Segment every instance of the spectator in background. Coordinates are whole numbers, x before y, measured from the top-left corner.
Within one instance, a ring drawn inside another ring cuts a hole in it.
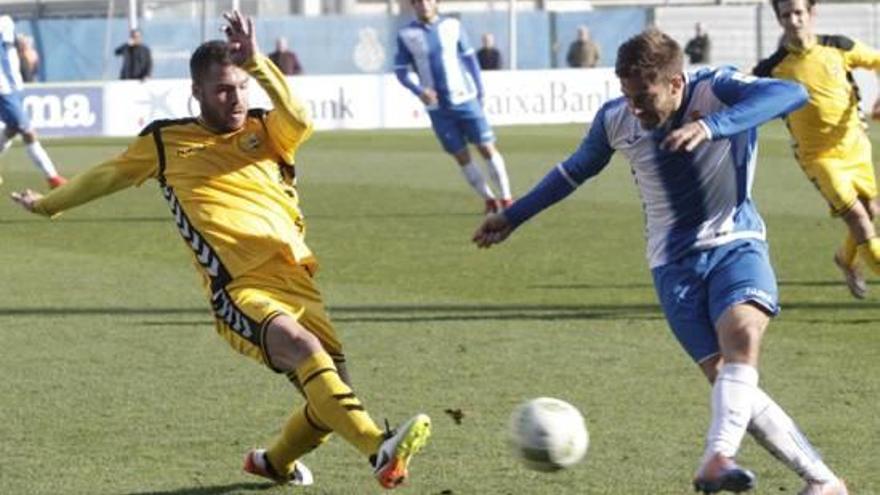
[[[33,38],[24,34],[16,34],[16,48],[18,52],[20,63],[20,71],[23,82],[27,83],[36,81],[39,70],[40,57],[38,53],[34,47],[33,42]]]
[[[596,66],[600,58],[600,50],[598,45],[591,39],[589,29],[585,26],[578,27],[578,37],[570,46],[567,55],[567,62],[570,68],[591,68]]]
[[[701,64],[708,64],[710,60],[711,41],[705,30],[704,25],[700,22],[695,23],[695,36],[687,42],[684,51],[688,57],[690,65]]]
[[[477,52],[477,56],[480,67],[483,70],[500,70],[502,63],[500,51],[495,46],[495,42],[494,35],[490,33],[484,33],[482,36],[482,46]]]
[[[279,37],[276,41],[276,47],[275,51],[269,54],[269,59],[286,75],[297,75],[302,74],[303,70],[296,54],[288,48],[288,43],[286,37]]]
[[[140,30],[136,29],[132,29],[128,40],[125,44],[121,45],[115,50],[115,55],[124,57],[120,74],[120,79],[126,80],[131,79],[143,80],[151,76],[152,68],[152,62],[151,51],[143,42]]]

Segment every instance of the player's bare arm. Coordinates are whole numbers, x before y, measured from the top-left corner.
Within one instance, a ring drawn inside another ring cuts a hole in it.
[[[472,241],[480,248],[488,248],[495,244],[501,243],[509,236],[513,229],[512,225],[503,214],[496,213],[488,216],[478,228],[472,236]]]
[[[253,19],[247,16],[243,16],[237,9],[230,12],[224,12],[223,15],[228,24],[222,28],[232,49],[231,59],[235,64],[241,66],[260,52],[257,44],[254,26]]]
[[[691,122],[681,127],[670,132],[661,143],[661,148],[670,151],[682,151],[691,152],[700,144],[709,138],[705,126],[698,122]]]
[[[30,189],[26,189],[20,192],[12,192],[10,196],[12,200],[26,210],[33,213],[35,203],[43,197],[43,195]]]

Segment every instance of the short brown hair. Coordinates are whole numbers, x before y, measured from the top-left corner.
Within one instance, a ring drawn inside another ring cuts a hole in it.
[[[190,70],[192,81],[196,83],[200,83],[208,72],[212,64],[229,65],[233,64],[230,53],[230,48],[227,42],[222,40],[212,40],[203,43],[197,48],[191,57],[190,62]]]
[[[784,1],[792,1],[790,0],[769,0],[772,6],[777,17],[779,17],[779,5]],[[813,8],[816,3],[816,0],[806,0],[808,9]]]
[[[684,67],[683,53],[678,43],[666,34],[654,28],[651,28],[629,39],[619,47],[615,69],[617,76],[622,79],[638,79],[647,83],[670,80],[674,76],[682,72]]]

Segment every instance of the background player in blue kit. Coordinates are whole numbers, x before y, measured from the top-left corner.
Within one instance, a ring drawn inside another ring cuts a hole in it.
[[[11,146],[12,139],[20,133],[26,146],[26,152],[35,165],[43,172],[50,187],[54,188],[63,184],[67,181],[59,175],[49,156],[38,140],[23,107],[22,82],[18,52],[15,43],[15,27],[13,19],[7,15],[2,15],[0,19],[0,74],[0,117],[5,127],[0,134],[0,155]]]
[[[805,103],[808,95],[800,85],[773,79],[760,79],[725,68],[683,73],[683,53],[675,41],[657,30],[648,30],[620,46],[616,67],[624,96],[607,102],[598,112],[586,138],[569,158],[557,165],[535,188],[502,213],[488,216],[472,237],[477,245],[484,248],[503,241],[522,223],[566,196],[605,167],[616,150],[624,154],[630,163],[646,214],[647,255],[660,302],[673,333],[713,385],[711,397],[712,411],[703,459],[694,479],[695,488],[706,493],[747,491],[756,485],[753,473],[737,466],[734,459],[746,431],[806,481],[802,495],[845,495],[846,488],[805,439],[789,416],[758,386],[758,358],[761,339],[771,316],[778,312],[776,279],[769,260],[764,223],[752,200],[750,191],[757,159],[757,126],[796,109]]]
[[[504,159],[495,146],[495,136],[484,115],[482,108],[483,90],[478,60],[459,21],[455,18],[438,16],[437,0],[411,0],[418,18],[400,30],[397,37],[398,51],[395,58],[395,72],[399,81],[425,104],[435,133],[445,151],[453,155],[468,183],[485,201],[487,213],[503,210],[513,202]],[[486,160],[488,171],[496,189],[494,193],[480,170],[472,160],[468,147],[468,142],[475,144],[482,157]],[[417,82],[410,78],[409,67],[414,67],[418,77]]]

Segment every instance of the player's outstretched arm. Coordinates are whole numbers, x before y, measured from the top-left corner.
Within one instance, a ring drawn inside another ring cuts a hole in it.
[[[734,70],[725,70],[716,75],[712,84],[712,90],[719,99],[727,105],[725,109],[709,114],[701,119],[709,135],[709,139],[718,139],[732,136],[748,129],[757,127],[768,121],[785,115],[798,109],[808,101],[808,94],[803,86],[795,82],[769,78],[759,78],[741,73]]]
[[[480,248],[488,248],[495,244],[503,242],[510,234],[514,230],[511,224],[503,214],[491,214],[485,218],[483,222],[477,229],[472,237],[472,241]]]

